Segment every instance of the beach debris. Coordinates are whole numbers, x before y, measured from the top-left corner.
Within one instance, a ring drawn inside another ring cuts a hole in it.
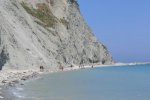
[[[11,82],[10,83],[9,81],[8,86],[12,87],[16,85],[15,84]]]
[[[29,76],[24,76],[20,79],[24,81],[30,78],[29,77]]]
[[[8,80],[2,80],[3,85],[4,84],[8,82]]]
[[[71,68],[75,67],[71,64],[70,67]]]
[[[10,82],[14,83],[19,83],[19,81],[17,80],[14,80]]]
[[[20,85],[24,85],[22,82]]]
[[[22,82],[36,77],[40,74],[39,71],[35,70],[34,71],[32,70],[20,71],[14,70],[16,71],[9,71],[11,72],[5,71],[1,73],[0,74],[0,85],[13,86],[15,86],[17,84],[21,84]]]

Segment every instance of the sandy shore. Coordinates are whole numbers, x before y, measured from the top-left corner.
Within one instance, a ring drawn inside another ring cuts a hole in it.
[[[8,86],[15,86],[17,84],[23,85],[23,82],[30,79],[35,78],[43,74],[46,74],[58,72],[63,71],[58,69],[58,68],[53,68],[49,69],[46,69],[42,72],[41,73],[39,69],[34,70],[36,69],[32,70],[33,69],[29,70],[13,70],[1,71],[0,74],[0,86],[5,86],[3,85]],[[92,68],[92,66],[93,65],[88,65],[83,67],[75,66],[71,68],[72,67],[68,67],[64,68],[63,72],[64,71],[77,70],[78,70],[82,68]],[[126,64],[121,64],[105,65],[99,65],[97,64],[93,66],[94,67],[103,67],[118,66],[122,66]]]
[[[6,100],[6,96],[7,98],[7,100],[13,100],[10,98],[15,98],[12,94],[8,94],[8,89],[6,88],[10,88],[13,87],[17,85],[24,85],[24,82],[28,81],[28,80],[37,78],[44,74],[56,73],[57,72],[61,72],[63,71],[57,68],[52,68],[50,69],[46,69],[42,72],[41,73],[40,69],[28,70],[13,70],[1,71],[0,74],[0,100]],[[76,70],[85,69],[92,68],[92,65],[88,65],[83,67],[75,66],[71,68],[72,67],[68,67],[64,68],[63,72],[68,71]],[[120,66],[125,66],[130,64],[116,63],[118,64],[106,65],[102,65],[96,64],[93,66],[94,68],[101,67],[105,67]]]
[[[35,78],[43,74],[46,74],[58,72],[62,71],[63,70],[61,70],[57,68],[51,68],[49,69],[44,69],[43,73],[42,71],[41,73],[40,69],[36,69],[24,70],[4,70],[0,71],[0,86],[13,86],[17,84],[19,84],[23,85],[23,82],[30,79]],[[95,67],[104,67],[119,66],[133,65],[144,64],[150,64],[150,63],[114,63],[116,64],[108,65],[103,65],[97,64],[93,65],[94,68]],[[92,65],[84,65],[84,67],[74,66],[72,68],[70,67],[65,67],[63,71],[66,71],[77,70],[85,68],[92,68],[92,66]]]
[[[35,70],[8,70],[6,71],[1,71],[0,74],[0,84],[1,86],[5,85],[10,86],[14,86],[16,84],[23,84],[23,81],[25,81],[32,78],[37,77],[39,75],[39,71]]]

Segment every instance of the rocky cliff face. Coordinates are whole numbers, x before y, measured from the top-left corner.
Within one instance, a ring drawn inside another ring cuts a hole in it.
[[[112,64],[112,59],[107,49],[103,44],[99,43],[84,20],[80,13],[78,4],[76,0],[1,0],[0,3],[0,69],[23,69],[36,68],[42,65],[48,67],[56,67],[60,63],[67,66],[71,64],[79,65],[80,64],[100,63],[105,64]]]

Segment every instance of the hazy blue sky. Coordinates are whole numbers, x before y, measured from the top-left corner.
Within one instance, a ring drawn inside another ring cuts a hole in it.
[[[82,14],[89,25],[99,40],[105,44],[106,45],[116,61],[125,62],[147,61],[150,61],[150,0],[78,0],[81,10]]]

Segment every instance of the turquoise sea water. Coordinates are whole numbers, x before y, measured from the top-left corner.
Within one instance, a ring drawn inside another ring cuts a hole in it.
[[[76,71],[64,72],[57,73],[46,75],[45,74],[42,78],[26,83],[25,85],[13,90],[14,94],[19,96],[18,100],[150,100],[150,65],[137,65],[135,66],[114,67],[97,68],[91,69],[85,69]]]

